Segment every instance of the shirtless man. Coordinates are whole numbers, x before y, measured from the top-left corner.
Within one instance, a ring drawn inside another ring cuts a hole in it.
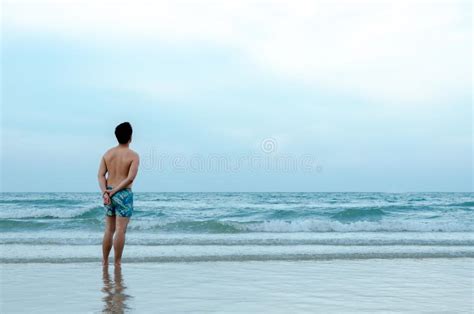
[[[104,154],[101,160],[98,173],[98,179],[106,211],[105,218],[106,223],[102,246],[103,254],[103,266],[108,265],[108,259],[113,244],[114,250],[114,261],[116,266],[120,266],[125,240],[125,234],[129,220],[133,213],[133,194],[131,190],[132,184],[138,172],[139,160],[139,155],[129,148],[132,136],[132,128],[129,122],[125,122],[118,125],[115,130],[115,134],[119,144],[117,146],[110,149]]]

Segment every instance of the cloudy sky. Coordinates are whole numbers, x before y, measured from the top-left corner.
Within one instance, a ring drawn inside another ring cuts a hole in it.
[[[102,152],[116,144],[112,129],[120,122],[129,121],[135,126],[132,146],[142,157],[142,169],[134,189],[144,191],[472,191],[472,1],[383,0],[373,1],[184,1],[4,0],[2,7],[2,190],[8,191],[97,191],[96,172]],[[268,160],[272,167],[243,163],[231,170],[202,166],[216,157],[235,166],[237,160]],[[277,165],[278,158],[292,161],[297,166],[288,171]],[[310,168],[300,166],[310,158]]]

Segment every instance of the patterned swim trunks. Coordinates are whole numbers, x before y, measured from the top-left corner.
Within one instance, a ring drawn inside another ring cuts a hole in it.
[[[119,191],[112,196],[110,204],[104,206],[106,210],[106,215],[111,217],[115,216],[124,217],[131,217],[133,213],[133,194],[130,188],[126,188]],[[110,190],[113,188],[107,185],[107,189]]]

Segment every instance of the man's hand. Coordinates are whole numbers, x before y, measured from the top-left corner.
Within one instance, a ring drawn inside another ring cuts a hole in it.
[[[112,189],[107,191],[107,192],[109,196],[110,199],[116,192],[117,194],[117,190],[114,188]]]
[[[111,195],[109,195],[109,192],[105,191],[107,192],[104,192],[102,196],[103,196],[103,201],[104,205],[109,205],[111,202]]]

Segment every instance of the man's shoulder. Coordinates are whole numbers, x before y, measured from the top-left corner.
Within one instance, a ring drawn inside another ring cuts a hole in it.
[[[132,157],[133,155],[133,158],[139,158],[139,154],[135,151],[129,148],[129,153]]]
[[[116,149],[116,147],[112,147],[110,148],[106,151],[105,152],[103,156],[105,156],[103,157],[109,156],[114,153],[114,152]]]

